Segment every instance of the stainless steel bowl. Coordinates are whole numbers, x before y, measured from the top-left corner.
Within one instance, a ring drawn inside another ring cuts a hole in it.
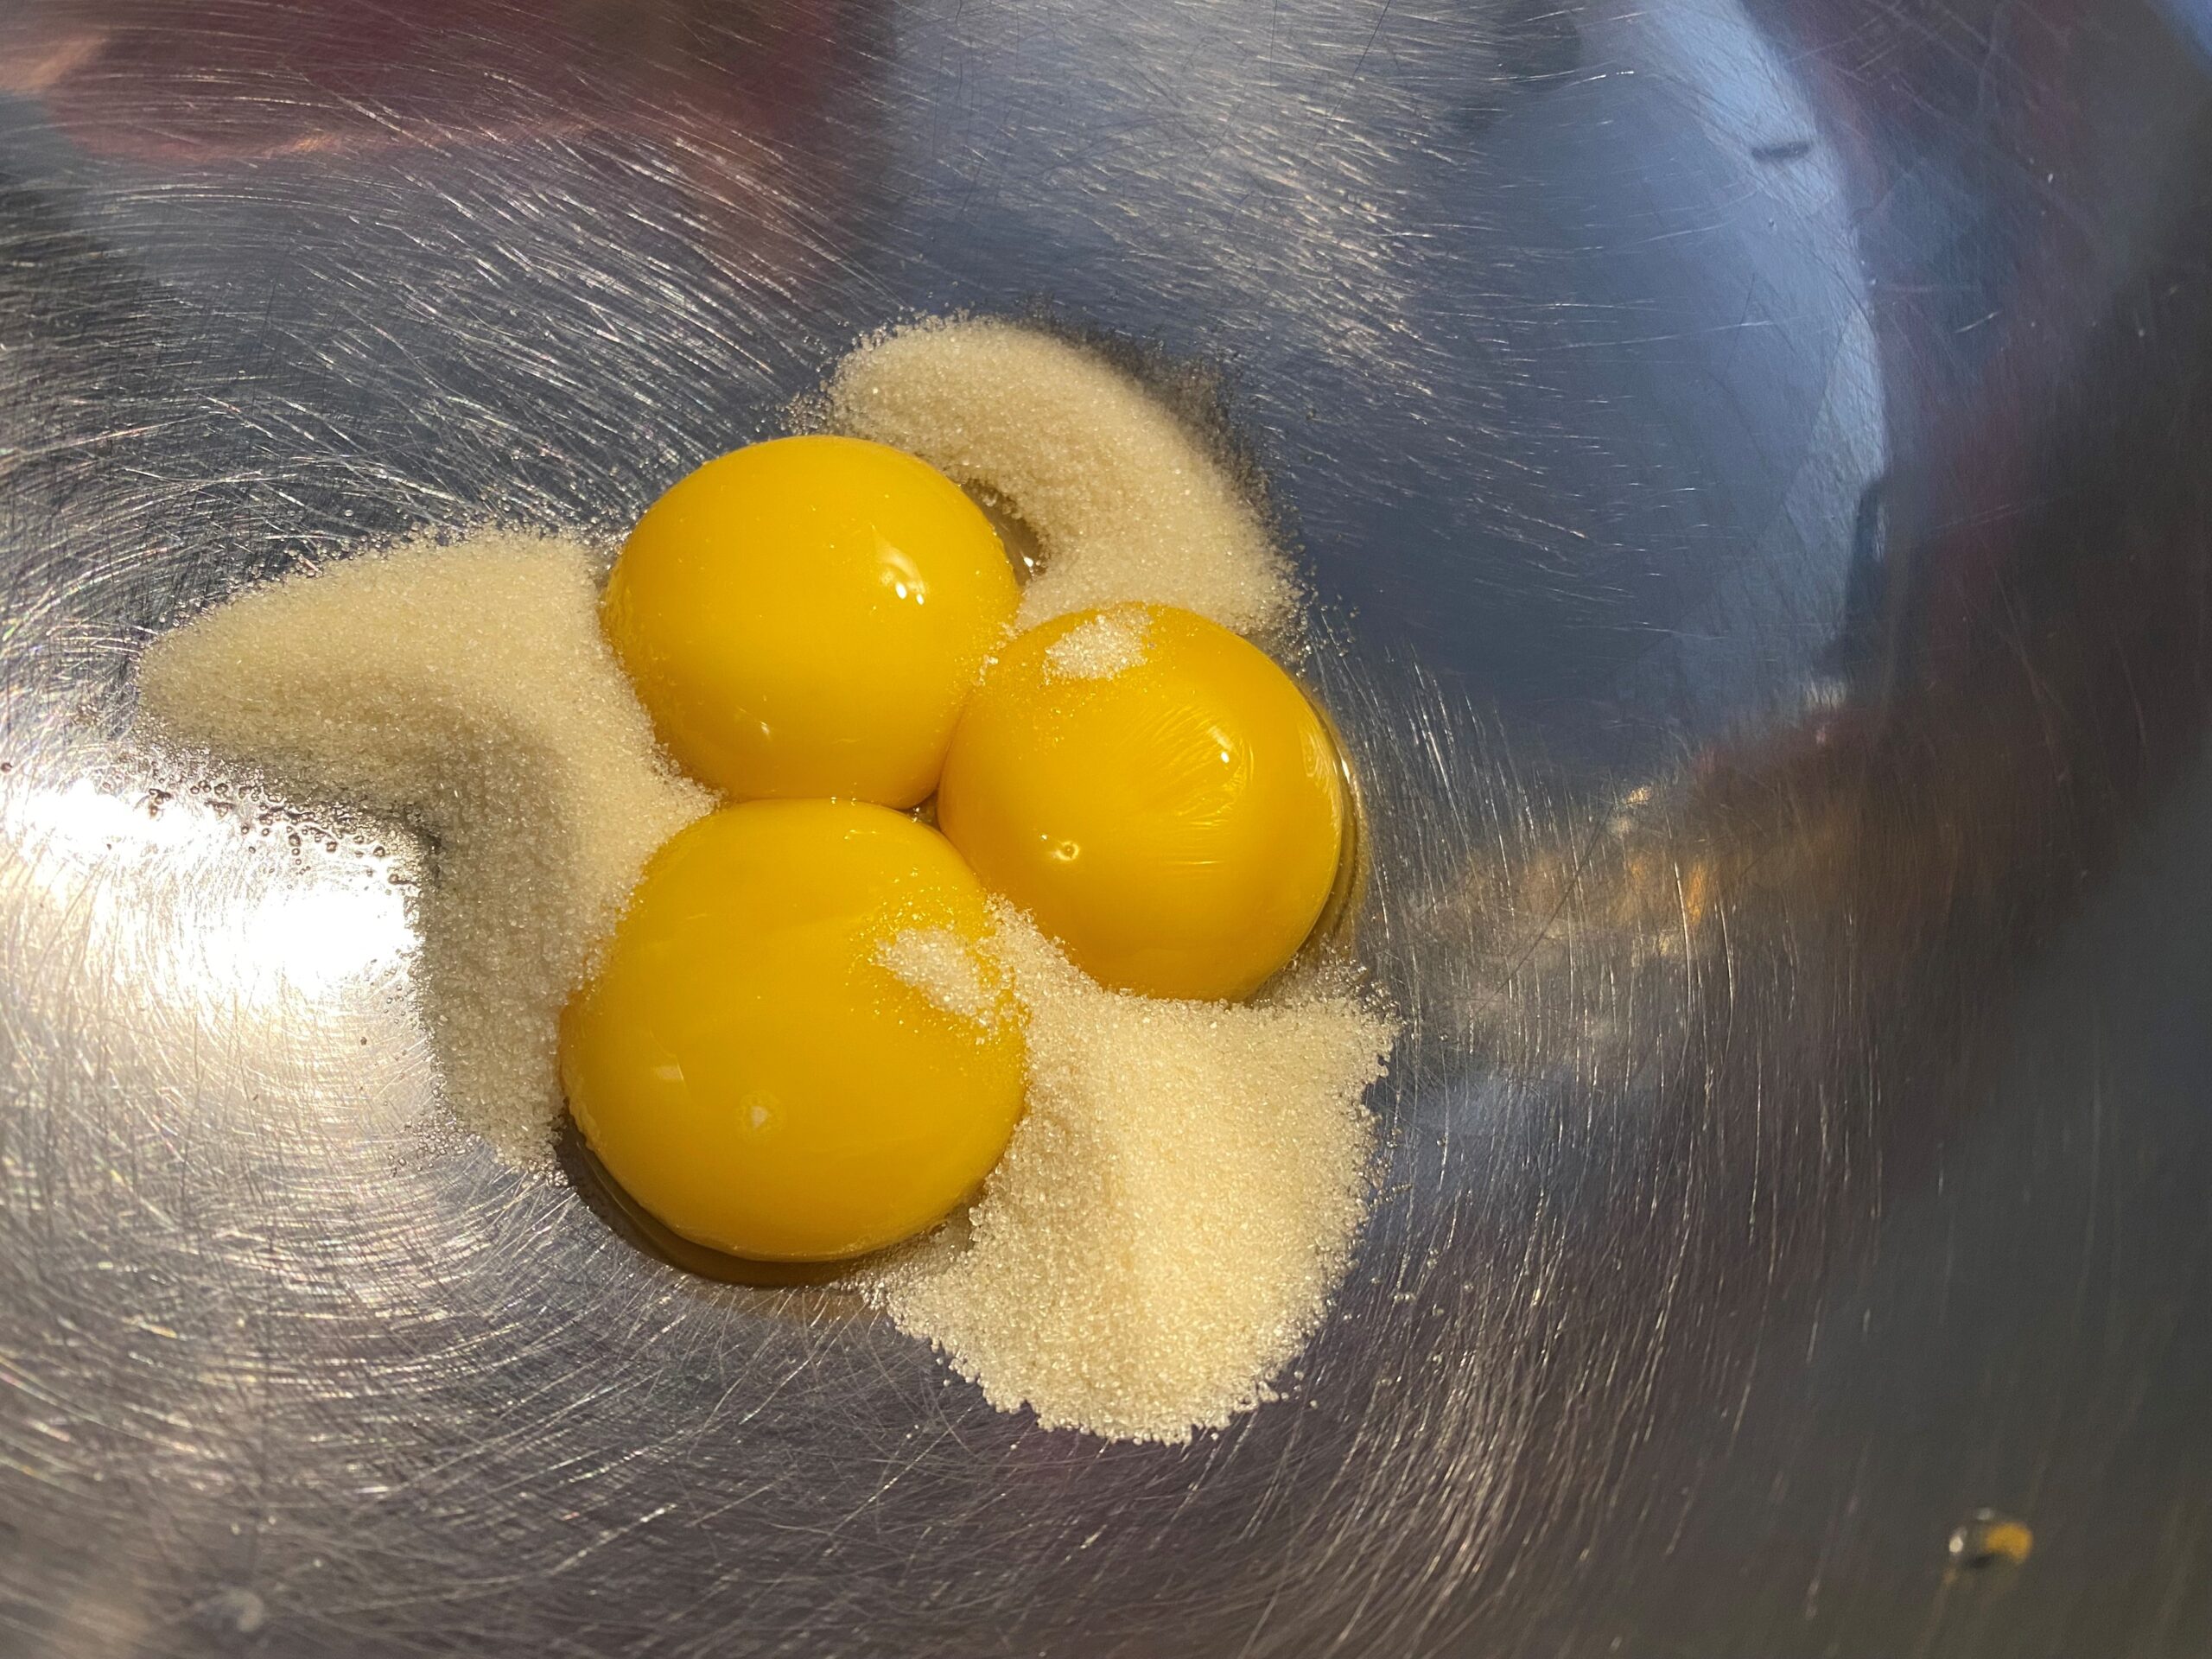
[[[1221,0],[1213,4],[451,0],[21,0],[0,12],[0,1650],[30,1655],[2199,1655],[2212,1648],[2212,15],[2200,0]],[[476,513],[619,523],[695,459],[766,432],[854,335],[911,311],[1033,309],[1218,374],[1200,385],[1262,469],[1338,643],[1320,667],[1376,809],[1371,949],[1419,1027],[1380,1105],[1391,1131],[1383,1200],[1337,1314],[1274,1405],[1184,1449],[1109,1446],[1007,1416],[833,1293],[718,1285],[660,1265],[593,1205],[419,1132],[433,1079],[407,1001],[409,849],[162,770],[123,741],[135,648],[211,595],[379,532]]]

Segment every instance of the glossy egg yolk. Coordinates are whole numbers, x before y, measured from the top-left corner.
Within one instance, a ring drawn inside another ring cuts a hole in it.
[[[983,659],[1001,639],[1017,605],[1018,588],[997,532],[959,487],[925,462],[885,445],[817,435],[760,443],[711,461],[677,483],[649,509],[629,536],[607,586],[601,615],[607,638],[675,760],[694,775],[734,798],[836,796],[904,808],[918,804],[935,788],[950,735]]]
[[[1133,605],[1065,616],[1019,636],[988,671],[956,731],[938,794],[938,823],[988,887],[1020,904],[1092,976],[1108,985],[1161,996],[1229,1000],[1249,995],[1287,962],[1312,931],[1331,893],[1344,838],[1347,804],[1333,743],[1316,712],[1283,671],[1254,645],[1209,620],[1174,607]]]
[[[855,802],[756,802],[721,810],[677,833],[652,859],[594,980],[571,1003],[562,1023],[561,1065],[571,1113],[601,1164],[632,1199],[686,1239],[766,1262],[835,1261],[886,1246],[936,1223],[982,1180],[1004,1149],[1021,1107],[1023,1047],[1018,1022],[1002,1005],[926,995],[886,966],[887,954],[918,937],[953,950],[974,988],[996,998],[996,982],[972,947],[989,926],[985,893],[974,875],[938,833],[899,813]]]

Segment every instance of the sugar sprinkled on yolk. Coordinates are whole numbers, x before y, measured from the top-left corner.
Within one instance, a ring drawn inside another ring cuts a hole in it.
[[[650,862],[595,977],[567,1009],[560,1058],[571,1112],[594,1153],[628,1195],[676,1232],[712,1248],[764,1261],[836,1261],[889,1245],[933,1224],[977,1185],[1001,1156],[1021,1109],[1024,1055],[1019,1020],[989,998],[930,996],[893,969],[919,939],[936,959],[976,947],[992,926],[985,892],[949,843],[928,827],[891,810],[855,802],[796,801],[743,804],[713,813],[675,836]],[[995,972],[976,955],[973,982],[995,989]]]
[[[265,783],[307,800],[347,799],[431,832],[437,853],[422,894],[424,1007],[449,1097],[463,1122],[525,1166],[548,1159],[555,1036],[579,1122],[630,1197],[690,1237],[749,1255],[838,1258],[923,1227],[991,1172],[963,1224],[855,1265],[849,1278],[1007,1409],[1027,1402],[1046,1426],[1173,1442],[1254,1406],[1319,1319],[1365,1210],[1371,1121],[1363,1102],[1395,1035],[1393,1022],[1326,976],[1301,972],[1261,1005],[1164,1001],[1101,989],[921,824],[866,806],[798,800],[727,808],[667,842],[629,909],[623,903],[654,844],[710,806],[706,792],[670,773],[655,738],[728,791],[753,793],[825,732],[864,759],[906,732],[912,683],[944,688],[938,645],[892,631],[893,650],[861,641],[836,558],[806,563],[804,538],[766,531],[853,514],[846,456],[798,451],[817,480],[766,504],[721,472],[655,526],[678,545],[644,558],[636,537],[606,613],[593,589],[594,549],[487,531],[377,552],[217,607],[149,651],[140,672],[141,716],[164,741],[256,766]],[[1034,621],[1101,605],[1036,645],[1056,696],[1128,699],[1184,651],[1148,607],[1171,599],[1240,630],[1288,626],[1297,588],[1234,479],[1170,411],[1095,354],[995,321],[966,320],[903,330],[849,357],[825,403],[845,430],[899,442],[1009,503],[1047,556],[1017,615]],[[1123,848],[1133,918],[1190,900],[1183,874],[1153,881],[1136,854],[1163,848],[1146,797],[1098,773],[1068,795]],[[1336,860],[1344,798],[1331,791],[1338,826],[1302,878],[1297,837],[1259,859],[1287,894]],[[750,784],[714,770],[718,729],[767,729]],[[1226,870],[1242,866],[1252,821],[1228,810],[1204,839]],[[650,723],[607,646],[663,672]],[[1092,752],[1157,759],[1178,752],[1133,727]],[[1013,595],[995,539],[978,607],[995,615]],[[956,709],[1002,635],[996,623],[948,693]],[[930,608],[962,582],[916,556]],[[741,658],[715,607],[753,629]],[[785,627],[746,607],[783,602]]]
[[[938,823],[988,887],[1027,911],[1076,963],[1106,985],[1160,996],[1223,1001],[1247,996],[1287,962],[1312,931],[1331,893],[1344,841],[1346,802],[1333,744],[1319,716],[1289,677],[1263,652],[1220,626],[1179,608],[1151,605],[1068,613],[1018,637],[988,670],[955,733],[938,800]]]
[[[957,486],[924,461],[876,442],[812,435],[753,445],[710,461],[677,482],[649,509],[629,536],[607,584],[601,616],[608,639],[672,755],[690,773],[736,799],[834,796],[900,807],[917,805],[934,790],[951,731],[982,663],[1003,636],[1019,601],[1018,587],[997,532]]]

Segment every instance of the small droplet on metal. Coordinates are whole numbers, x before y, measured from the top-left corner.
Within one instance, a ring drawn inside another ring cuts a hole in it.
[[[1953,1566],[1978,1571],[1999,1565],[2017,1567],[2026,1560],[2033,1548],[2033,1534],[2026,1523],[1989,1509],[1977,1510],[1967,1522],[1953,1529],[1947,1549]]]
[[[231,1587],[220,1591],[194,1608],[194,1622],[216,1638],[232,1643],[253,1637],[264,1630],[268,1622],[268,1608],[264,1598],[248,1588]]]

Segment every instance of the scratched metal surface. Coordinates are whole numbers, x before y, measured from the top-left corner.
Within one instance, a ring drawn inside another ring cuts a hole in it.
[[[2198,0],[1228,1],[1195,5],[429,0],[15,0],[0,16],[0,1652],[30,1655],[2201,1655],[2212,1638],[2212,889],[2207,887],[2212,317],[2211,18]],[[1215,368],[1343,644],[1327,672],[1378,808],[1371,949],[1420,1026],[1387,1092],[1388,1185],[1357,1272],[1283,1401],[1186,1449],[1112,1447],[994,1414],[919,1350],[819,1292],[760,1293],[686,1278],[641,1254],[601,1208],[421,1135],[431,1075],[406,999],[410,851],[368,825],[296,816],[151,770],[121,743],[133,651],[206,597],[378,532],[475,511],[620,521],[694,459],[760,433],[855,333],[912,309],[1034,307]],[[2033,1528],[2024,1566],[1955,1564],[1946,1540],[1983,1506]]]

